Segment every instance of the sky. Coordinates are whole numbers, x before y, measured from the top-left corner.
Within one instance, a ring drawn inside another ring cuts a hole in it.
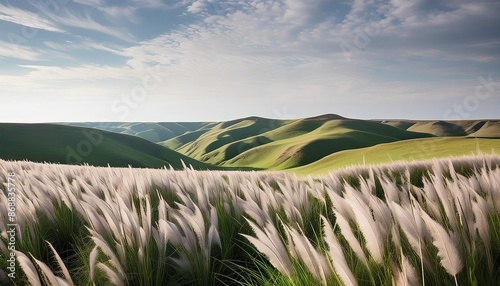
[[[251,116],[274,118],[296,118],[332,113],[347,117],[367,119],[463,119],[500,118],[500,1],[496,0],[246,0],[233,1],[212,0],[0,0],[0,122],[155,121],[219,121]]]

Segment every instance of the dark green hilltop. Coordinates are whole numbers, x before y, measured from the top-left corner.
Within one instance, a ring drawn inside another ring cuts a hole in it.
[[[84,163],[96,166],[104,166],[125,167],[129,166],[136,167],[162,168],[171,166],[177,169],[183,168],[182,160],[187,166],[191,165],[194,169],[217,169],[217,167],[206,164],[139,137],[100,130],[92,128],[86,128],[53,124],[22,124],[0,123],[0,130],[1,137],[0,144],[0,158],[6,160],[26,160],[36,162],[44,162],[79,165]]]

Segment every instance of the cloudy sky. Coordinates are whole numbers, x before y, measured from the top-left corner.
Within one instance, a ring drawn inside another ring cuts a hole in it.
[[[210,121],[231,119],[253,115],[277,118],[294,118],[329,113],[358,118],[468,119],[473,118],[500,118],[500,0],[242,0],[236,1],[214,0],[30,0],[24,1],[0,0],[0,122],[109,121]]]

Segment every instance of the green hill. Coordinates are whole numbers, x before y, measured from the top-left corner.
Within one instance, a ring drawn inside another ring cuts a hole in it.
[[[199,136],[194,140],[190,141],[176,149],[178,151],[188,156],[207,162],[212,162],[212,164],[220,164],[222,161],[217,154],[224,152],[228,145],[234,144],[236,142],[254,137],[267,132],[272,129],[280,127],[288,122],[284,121],[254,117],[250,117],[238,120],[223,122],[219,123]],[[171,145],[171,141],[178,139],[175,138],[161,144],[167,146]],[[261,141],[256,144],[260,145]],[[262,142],[268,142],[266,140]],[[184,134],[189,135],[190,133]]]
[[[351,154],[350,150],[361,150],[372,146],[377,151],[388,143],[403,142],[409,140],[407,144],[386,146],[398,147],[397,151],[385,152],[401,158],[415,152],[410,140],[424,138],[446,138],[450,137],[464,139],[468,137],[500,138],[500,120],[456,120],[452,121],[436,120],[363,120],[351,119],[333,114],[326,114],[307,118],[284,120],[271,119],[254,116],[222,122],[158,122],[140,123],[136,122],[86,123],[68,123],[85,127],[98,128],[115,132],[137,136],[159,144],[193,159],[198,162],[220,167],[281,170],[314,164],[333,155]],[[453,145],[446,146],[446,142],[454,144],[458,142],[447,139],[442,141],[442,150],[456,149],[458,154],[466,153],[475,148],[469,141],[460,141],[463,146],[463,153]],[[343,156],[338,165],[348,164],[352,161]],[[439,150],[426,157],[447,155]],[[352,151],[352,156],[357,156],[356,152]],[[355,162],[359,157],[353,157]]]
[[[189,132],[161,143],[161,144],[200,161],[216,165],[232,167],[245,167],[265,169],[286,169],[308,164],[333,153],[348,149],[361,148],[389,142],[418,138],[430,137],[430,134],[407,131],[399,128],[373,121],[349,119],[330,114],[309,118],[290,120],[277,120],[253,117],[219,123],[209,130]]]
[[[462,126],[448,122],[442,121],[432,121],[428,122],[418,122],[414,124],[405,130],[411,131],[427,133],[432,134],[438,136],[464,136],[468,134],[465,131]]]
[[[81,123],[60,123],[58,124],[73,126],[92,128],[118,133],[132,135],[149,140],[155,143],[161,142],[170,139],[188,132],[211,127],[214,123],[198,122],[83,122]]]
[[[500,137],[500,120],[463,120],[441,121],[424,120],[420,121],[410,120],[384,120],[382,123],[410,131],[422,132],[431,134],[442,137],[455,136],[489,137]],[[479,132],[482,128],[483,130]]]
[[[500,154],[500,140],[491,138],[450,137],[444,138],[428,138],[408,140],[378,145],[370,147],[352,150],[346,150],[332,154],[310,164],[289,170],[292,172],[302,174],[310,174],[325,173],[331,170],[340,168],[351,165],[357,165],[387,163],[394,161],[407,161],[468,155],[482,153],[490,153]]]
[[[488,121],[481,125],[481,126],[478,130],[470,134],[469,135],[469,136],[474,137],[485,137],[496,138],[500,138],[500,121]]]
[[[81,164],[86,163],[96,166],[106,166],[125,167],[129,165],[136,167],[147,167],[158,168],[170,165],[175,168],[182,168],[181,160],[197,169],[213,169],[217,167],[206,164],[159,145],[138,137],[87,128],[52,124],[20,124],[0,123],[0,158],[7,160],[27,160],[37,162],[47,162],[69,164]]]

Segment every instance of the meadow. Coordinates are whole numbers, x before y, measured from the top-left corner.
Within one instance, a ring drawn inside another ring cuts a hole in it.
[[[0,285],[392,285],[494,285],[500,278],[500,157],[495,154],[413,162],[398,162],[382,165],[349,167],[320,176],[299,176],[284,172],[198,171],[188,168],[183,170],[98,167],[32,163],[24,161],[0,161],[0,230]],[[10,277],[9,258],[13,250],[9,223],[17,223],[14,242],[16,261],[15,278]]]

